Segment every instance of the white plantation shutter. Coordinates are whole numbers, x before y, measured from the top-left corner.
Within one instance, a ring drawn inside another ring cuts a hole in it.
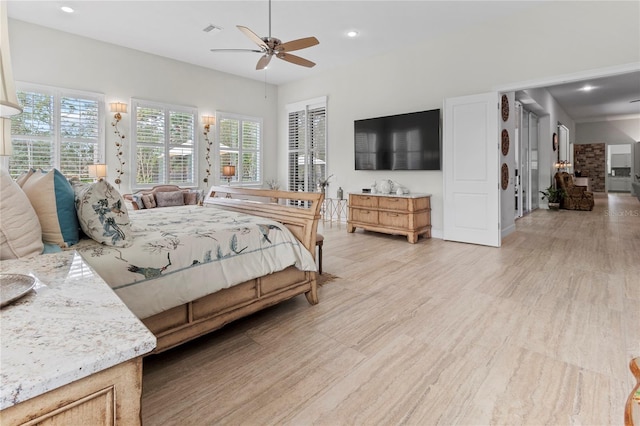
[[[195,115],[183,112],[177,112],[171,111],[169,114],[170,136],[169,161],[169,183],[180,185],[194,184],[196,180],[195,173],[194,151],[195,125]]]
[[[318,179],[325,179],[327,175],[327,130],[326,119],[327,111],[325,97],[315,99],[294,104],[288,105],[288,189],[292,191],[301,191],[312,192],[317,190]]]
[[[60,89],[36,86],[18,85],[18,100],[24,109],[23,113],[13,117],[11,129],[12,134],[13,154],[10,159],[10,174],[15,177],[30,168],[41,168],[46,170],[57,168],[66,176],[77,176],[84,180],[90,180],[87,166],[101,160],[104,151],[103,124],[104,120],[103,97],[99,94],[69,91]]]
[[[261,184],[262,174],[261,156],[262,136],[262,118],[257,118],[221,112],[217,112],[217,127],[216,125],[219,159],[218,169],[220,180],[224,183],[226,178],[222,176],[223,165],[236,165],[236,173],[229,182],[239,182],[243,184]]]
[[[307,187],[306,158],[306,115],[304,111],[295,111],[289,113],[288,118],[289,133],[288,154],[288,190],[293,191],[305,191]]]
[[[196,155],[195,144],[196,110],[192,108],[170,105],[153,103],[141,100],[132,100],[135,128],[133,139],[133,151],[136,157],[135,166],[135,187],[147,187],[160,184],[172,184],[184,186],[190,186],[195,185],[196,177]]]
[[[60,152],[60,170],[67,176],[81,176],[88,172],[87,165],[97,162],[98,157],[97,152],[101,121],[99,111],[99,104],[95,100],[75,98],[63,96],[60,102],[60,133],[61,137]]]

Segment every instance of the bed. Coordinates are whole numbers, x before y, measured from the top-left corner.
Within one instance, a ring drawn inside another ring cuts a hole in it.
[[[213,186],[206,192],[202,205],[157,208],[129,212],[135,236],[131,247],[109,247],[87,239],[74,247],[156,336],[158,343],[154,352],[158,353],[219,328],[232,321],[303,293],[311,305],[318,303],[314,253],[322,194]]]

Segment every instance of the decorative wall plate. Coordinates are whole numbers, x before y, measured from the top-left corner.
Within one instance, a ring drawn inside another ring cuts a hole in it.
[[[501,112],[503,121],[507,121],[509,117],[509,103],[507,95],[502,95],[501,102]]]
[[[510,143],[509,134],[507,129],[503,129],[501,135],[501,148],[503,156],[507,155],[509,151],[509,147]]]
[[[501,169],[501,186],[503,190],[506,190],[508,186],[509,182],[509,169],[507,164],[503,162]]]

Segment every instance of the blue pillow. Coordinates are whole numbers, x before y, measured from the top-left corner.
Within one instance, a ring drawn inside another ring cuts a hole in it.
[[[56,244],[63,248],[79,243],[79,226],[75,207],[74,192],[71,185],[61,172],[55,169],[46,172],[41,169],[31,174],[21,187],[29,199],[37,215],[42,228],[42,238],[44,243]]]

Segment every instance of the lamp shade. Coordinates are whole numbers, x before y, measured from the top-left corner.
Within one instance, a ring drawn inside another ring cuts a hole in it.
[[[216,120],[215,116],[202,116],[202,120],[204,125],[215,125],[216,121]]]
[[[11,119],[7,118],[0,118],[0,156],[11,156],[12,154],[11,127]]]
[[[99,178],[105,178],[107,175],[107,168],[106,164],[91,164],[93,165],[88,165],[88,173],[90,177],[101,179]]]
[[[126,103],[116,102],[112,102],[114,103],[110,103],[110,110],[111,112],[120,113],[127,113],[127,105]]]
[[[228,177],[235,176],[236,170],[236,169],[235,165],[224,165],[223,168],[222,172],[223,176]]]
[[[22,109],[18,102],[13,78],[10,54],[9,43],[7,6],[7,2],[1,0],[0,5],[0,117],[6,118],[21,113]]]

